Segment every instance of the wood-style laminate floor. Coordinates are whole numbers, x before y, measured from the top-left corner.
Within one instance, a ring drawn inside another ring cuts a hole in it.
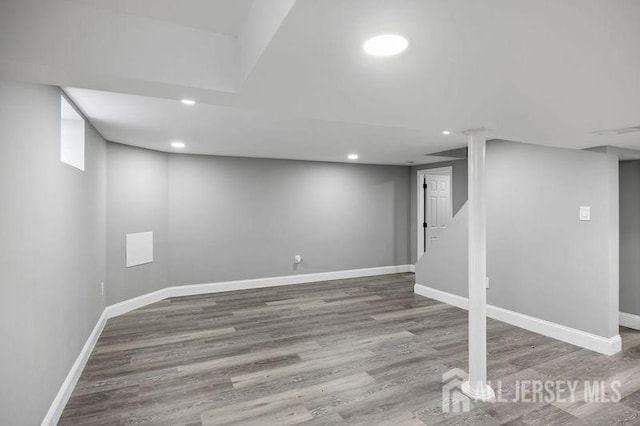
[[[452,368],[467,369],[467,312],[412,293],[414,274],[390,275],[168,299],[109,320],[64,411],[60,424],[99,425],[132,424],[177,425],[247,424],[252,425],[305,424],[327,425],[338,424],[396,425],[447,424],[523,425],[546,424],[640,424],[640,333],[622,328],[624,351],[614,356],[604,356],[493,320],[488,320],[488,379],[501,382],[505,394],[513,393],[516,380],[622,380],[622,400],[617,403],[474,403],[469,413],[442,413],[442,374]]]

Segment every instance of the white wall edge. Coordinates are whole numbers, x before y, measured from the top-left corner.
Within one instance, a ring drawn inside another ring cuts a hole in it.
[[[408,272],[412,272],[412,264],[327,272],[276,277],[190,285],[169,287],[108,306],[103,311],[81,351],[71,368],[42,422],[41,426],[56,426],[65,407],[97,341],[108,319],[124,314],[144,306],[157,302],[166,298],[240,290],[253,289],[300,284],[323,281],[371,276]]]
[[[631,314],[622,312],[619,312],[619,325],[633,329],[640,330],[640,315]]]
[[[108,318],[106,308],[101,315],[71,368],[57,394],[42,422],[42,426],[53,426],[57,424],[68,401],[92,352],[105,325]]]
[[[583,331],[502,308],[487,304],[487,316],[494,319],[549,337],[603,354],[612,355],[620,351],[623,346],[619,335],[608,338]],[[441,291],[419,284],[415,284],[414,289],[415,294],[430,298],[464,309],[468,309],[468,298]]]

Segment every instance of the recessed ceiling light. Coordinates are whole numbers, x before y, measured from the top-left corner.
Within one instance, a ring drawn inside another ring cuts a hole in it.
[[[181,102],[186,105],[195,105],[196,102],[194,100],[186,99],[182,99]]]
[[[375,56],[390,56],[398,54],[404,51],[408,46],[408,40],[402,36],[394,34],[384,34],[368,39],[363,46],[364,51],[369,54]]]
[[[451,132],[447,130],[443,130],[442,133],[444,135],[450,135],[451,133]]]
[[[176,141],[171,143],[171,146],[174,148],[180,149],[185,147],[185,145],[184,143],[179,141]]]
[[[358,154],[352,153],[347,156],[349,160],[357,160],[359,158]]]

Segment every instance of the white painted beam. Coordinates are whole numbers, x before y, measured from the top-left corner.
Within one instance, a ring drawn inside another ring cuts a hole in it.
[[[178,98],[193,97],[202,102],[202,91],[215,98],[212,92],[235,93],[240,56],[238,40],[232,36],[188,27],[146,17],[118,13],[81,2],[54,0],[43,1],[31,0],[7,0],[0,3],[0,76],[20,81],[104,90],[122,93],[136,93],[155,97],[164,96]]]
[[[296,0],[272,0],[268,2],[262,1],[254,1],[238,38],[241,50],[240,57],[238,86],[242,85],[251,73],[288,14],[294,5]]]

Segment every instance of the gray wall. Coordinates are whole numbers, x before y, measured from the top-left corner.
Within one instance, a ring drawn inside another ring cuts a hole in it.
[[[408,264],[409,168],[401,167],[169,154],[109,144],[109,258],[109,304],[171,285],[193,284],[404,264]],[[152,264],[126,269],[124,265],[124,233],[149,230],[158,234],[155,247],[156,261]],[[298,253],[304,258],[302,264],[294,267],[293,258]]]
[[[417,175],[418,171],[436,168],[452,166],[452,201],[453,215],[455,216],[462,207],[467,202],[468,184],[468,167],[466,159],[462,159],[411,167],[410,188],[410,263],[415,264],[417,260],[417,235],[418,231],[417,226]]]
[[[169,189],[170,271],[171,282],[175,285],[374,267],[408,263],[407,244],[408,168],[311,162],[177,155],[171,157]],[[295,269],[292,258],[298,253],[304,261]]]
[[[108,162],[107,181],[107,276],[108,282],[107,299],[109,305],[169,286],[168,227],[168,162],[169,154],[126,146],[108,142],[107,155]],[[154,232],[154,263],[129,268],[125,268],[125,235],[129,233],[144,232]]]
[[[617,301],[610,298],[609,237],[612,222],[609,192],[609,159],[605,153],[558,149],[493,140],[487,147],[487,226],[488,270],[491,286],[488,292],[488,303],[493,305],[606,337],[611,337],[618,333],[610,323],[611,311],[617,308]],[[426,253],[417,265],[416,281],[422,284],[466,297],[467,286],[459,282],[467,273],[467,252],[460,249],[457,256]],[[458,246],[467,247],[467,220],[454,221],[433,246],[435,251],[444,251],[439,247]],[[579,205],[591,205],[591,222],[578,221]]]
[[[441,233],[437,240],[421,258],[416,265],[415,282],[439,290],[468,298],[468,210],[466,202],[448,225],[446,231]]]
[[[100,284],[105,281],[105,207],[106,144],[88,122],[86,126],[86,171],[82,172],[60,162],[60,90],[54,87],[19,84],[0,80],[0,262],[0,333],[2,340],[0,359],[2,381],[0,385],[0,423],[6,425],[35,425],[41,422],[104,307]]]
[[[3,382],[0,386],[0,424],[38,424],[42,420],[107,302],[111,304],[171,285],[394,265],[408,263],[409,167],[398,167],[172,155],[105,142],[87,121],[85,173],[59,162],[60,89],[0,81],[0,195],[3,201],[0,216],[0,281],[3,293],[0,309],[0,327],[3,339],[1,357]],[[126,232],[154,231],[154,263],[128,269],[124,267]],[[296,268],[293,264],[293,256],[301,253],[304,262]],[[106,296],[101,295],[101,282],[105,282]]]
[[[619,173],[620,197],[620,311],[633,314],[640,315],[640,161],[622,161],[620,165]]]

